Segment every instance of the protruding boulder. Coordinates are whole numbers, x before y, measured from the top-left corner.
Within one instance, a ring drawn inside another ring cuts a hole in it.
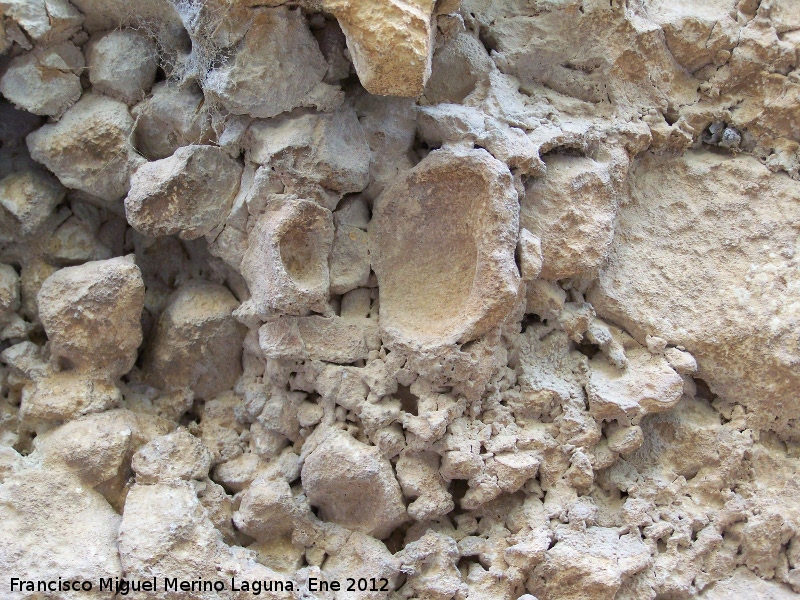
[[[362,127],[353,108],[345,107],[330,114],[310,114],[253,122],[247,133],[248,159],[260,164],[269,165],[282,176],[288,176],[301,182],[320,185],[339,194],[353,193],[363,190],[369,182],[370,150]]]
[[[299,360],[311,359],[344,364],[366,359],[370,349],[376,349],[377,328],[375,322],[366,318],[353,318],[310,316],[301,318],[285,317],[266,323],[259,328],[259,344],[264,355],[270,358],[279,358]]]
[[[152,86],[155,80],[157,68],[157,51],[155,41],[143,32],[131,29],[113,30],[99,38],[91,39],[86,50],[89,75],[93,90],[117,99],[130,105],[142,99]]]
[[[35,168],[15,172],[0,180],[0,204],[13,216],[20,231],[25,235],[29,235],[37,231],[40,226],[46,221],[57,204],[64,198],[66,191],[54,177],[45,171]]]
[[[203,145],[192,145],[178,149],[171,157],[147,163],[138,169],[131,178],[131,189],[125,200],[125,208],[128,221],[135,229],[151,237],[178,234],[185,239],[194,239],[208,233],[222,222],[227,215],[238,189],[243,167],[218,147]]]
[[[80,69],[84,64],[79,50],[71,44],[61,44],[55,47],[28,52],[12,59],[0,81],[0,93],[20,108],[37,115],[59,117],[80,98],[83,92],[79,77]],[[72,62],[68,48],[72,49],[81,60],[77,70]]]
[[[274,195],[249,235],[249,245],[243,259],[241,272],[247,282],[252,297],[246,304],[264,319],[275,312],[301,316],[309,311],[326,312],[329,293],[329,274],[328,259],[334,235],[333,221],[330,211],[311,201],[290,196]]]
[[[401,491],[390,462],[380,454],[379,448],[357,441],[345,431],[318,429],[314,432],[319,444],[306,456],[301,475],[304,488],[310,504],[319,508],[321,518],[381,539],[386,537],[407,519]]]
[[[431,0],[420,0],[413,2],[395,2],[387,0],[365,3],[358,0],[323,0],[322,7],[336,17],[345,34],[349,51],[362,85],[372,94],[415,97],[421,95],[431,71],[431,57],[433,46],[433,35],[435,28],[432,23],[435,2]]]
[[[238,305],[237,299],[224,287],[206,282],[189,282],[174,293],[160,317],[154,337],[150,343],[145,356],[145,370],[147,378],[155,385],[169,391],[191,389],[197,398],[209,399],[232,387],[241,373],[241,355],[245,329],[231,314]]]
[[[182,146],[205,143],[212,138],[209,113],[204,105],[204,97],[202,92],[193,81],[180,85],[167,81],[157,83],[153,88],[152,95],[133,107],[131,111],[136,121],[136,133],[138,148],[148,159],[155,160],[169,157]]]
[[[467,342],[480,337],[504,320],[514,307],[520,279],[514,256],[518,234],[518,198],[508,168],[484,150],[442,149],[431,153],[407,174],[386,188],[376,201],[370,226],[372,263],[379,282],[381,329],[390,340],[417,347],[428,347]]]
[[[80,190],[111,203],[120,199],[128,192],[131,172],[146,161],[136,153],[131,138],[134,124],[126,104],[95,94],[86,94],[80,101],[67,111],[58,123],[45,125],[27,136],[27,143],[32,157],[53,172],[66,187]]]
[[[128,372],[136,361],[138,347],[142,342],[141,315],[144,305],[145,290],[140,270],[134,263],[132,255],[61,269],[49,277],[42,286],[37,297],[40,318],[48,336],[51,355],[64,361],[66,368],[113,379]]]
[[[542,260],[540,277],[553,281],[567,278],[601,267],[611,246],[617,205],[616,196],[607,167],[603,164],[586,157],[556,155],[546,159],[547,175],[543,178],[531,179],[526,188],[526,193],[521,202],[520,225],[540,240]]]
[[[234,114],[245,114],[261,118],[270,118],[300,106],[316,107],[322,110],[332,110],[339,101],[341,92],[323,82],[328,66],[300,10],[282,6],[274,8],[262,8],[253,12],[249,27],[233,57],[220,66],[209,71],[202,83],[205,93]]]

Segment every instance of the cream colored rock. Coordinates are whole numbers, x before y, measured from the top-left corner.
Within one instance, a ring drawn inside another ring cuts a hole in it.
[[[786,224],[798,210],[796,185],[786,177],[769,175],[767,170],[750,157],[722,158],[704,151],[656,163],[653,157],[645,158],[636,170],[632,201],[621,211],[617,226],[630,233],[617,237],[612,248],[609,264],[588,296],[600,314],[622,325],[642,341],[646,334],[658,335],[672,344],[684,346],[697,360],[699,377],[708,382],[714,392],[747,407],[750,421],[794,437],[793,420],[796,410],[783,399],[794,394],[796,348],[790,332],[798,310],[789,290],[793,287],[792,263],[797,230]],[[730,248],[736,248],[737,260],[726,258]]]
[[[123,575],[116,543],[120,518],[99,493],[84,485],[77,477],[58,471],[29,470],[7,477],[0,487],[0,514],[4,526],[0,530],[0,565],[6,573],[19,573],[19,579],[50,581],[92,581],[92,591],[59,591],[60,596],[66,600],[86,598],[111,600],[114,596],[113,591],[99,591],[99,578],[113,578]],[[10,590],[10,579],[3,582],[3,595],[10,600],[20,600],[33,596],[29,590]]]
[[[80,27],[85,18],[68,0],[5,0],[0,7],[8,17],[17,23],[32,41],[47,44],[66,40],[73,36]]]
[[[163,436],[156,437],[140,448],[132,458],[131,468],[136,474],[137,483],[154,483],[176,479],[193,480],[206,478],[212,463],[212,455],[202,442],[182,428]]]
[[[157,66],[157,51],[155,41],[143,32],[130,29],[112,31],[100,37],[92,39],[87,45],[86,55],[90,81],[94,90],[130,105],[142,100],[155,81]]]
[[[135,153],[132,141],[133,121],[125,104],[94,94],[86,94],[80,101],[67,111],[58,123],[45,125],[28,136],[27,143],[32,157],[53,172],[66,187],[80,190],[111,203],[121,199],[128,191],[131,172],[146,161]]]
[[[208,111],[204,105],[204,96],[195,83],[187,83],[182,86],[168,82],[159,82],[153,87],[152,95],[132,108],[131,112],[136,121],[137,148],[151,161],[170,157],[179,147],[208,143],[213,137]]]
[[[300,10],[283,7],[261,8],[251,14],[247,31],[233,57],[207,73],[202,81],[204,92],[234,114],[246,114],[260,118],[270,118],[298,107],[315,107],[325,111],[335,108],[341,99],[336,89],[322,82],[327,70],[327,64]]]
[[[259,330],[259,345],[264,355],[270,358],[281,358],[297,360],[311,359],[342,364],[346,364],[366,359],[376,337],[377,328],[373,320],[362,318],[350,318],[312,316],[297,318],[286,317],[263,324]]]
[[[79,372],[114,379],[128,372],[134,364],[142,337],[140,320],[144,302],[144,286],[139,268],[134,263],[132,255],[58,270],[45,281],[37,296],[39,315],[49,339],[51,356],[64,362],[67,370],[73,369]],[[83,308],[76,312],[76,305]]]
[[[58,51],[60,47],[56,47],[41,51],[32,51],[12,59],[0,80],[0,92],[10,101],[20,108],[38,115],[61,117],[65,111],[79,100],[83,92],[79,79],[80,69],[76,74],[72,67]]]
[[[140,232],[151,237],[178,234],[185,239],[194,239],[204,235],[220,225],[229,212],[232,202],[237,193],[242,171],[241,165],[218,147],[203,145],[193,145],[179,148],[171,157],[144,164],[132,175],[130,190],[125,200],[126,217],[131,225]]]
[[[329,277],[328,258],[333,240],[334,231],[331,212],[310,201],[289,196],[274,196],[250,233],[248,247],[243,258],[241,272],[249,287],[251,299],[242,306],[252,307],[253,312],[263,319],[274,313],[301,315],[311,310],[325,313],[329,292]]]
[[[39,169],[29,169],[22,171],[15,172],[0,180],[0,203],[15,220],[18,227],[24,235],[30,235],[37,231],[46,221],[55,207],[63,200],[66,191],[53,176]]]
[[[188,282],[173,294],[159,320],[156,331],[145,352],[145,376],[156,385],[167,391],[190,389],[196,397],[209,400],[231,387],[241,373],[241,354],[245,328],[231,315],[239,303],[225,287],[205,282]]]
[[[653,355],[642,348],[627,351],[628,365],[623,369],[609,363],[605,358],[591,360],[591,373],[587,388],[591,414],[598,420],[616,420],[623,422],[636,424],[647,414],[669,410],[679,401],[683,393],[683,380],[669,365],[663,357]]]
[[[434,3],[430,0],[418,0],[397,3],[382,0],[369,5],[353,0],[322,0],[322,7],[337,18],[347,39],[347,45],[360,80],[365,89],[372,94],[415,97],[420,95],[430,74],[434,29],[432,25]]]
[[[521,201],[520,224],[541,240],[542,265],[540,276],[544,279],[553,281],[568,278],[602,266],[613,239],[613,226],[617,205],[616,197],[606,166],[589,158],[556,155],[545,160],[548,174],[542,179],[533,179],[526,187],[525,197]]]
[[[363,129],[352,107],[345,107],[330,114],[305,114],[296,117],[288,116],[270,120],[257,120],[249,128],[246,135],[246,145],[249,159],[256,163],[270,166],[283,178],[287,177],[300,182],[319,185],[340,194],[359,192],[365,188],[369,181],[370,151]],[[332,211],[335,205],[326,207]]]
[[[378,278],[380,294],[380,324],[387,341],[417,347],[427,347],[466,342],[478,338],[500,323],[513,309],[519,283],[519,275],[514,259],[518,228],[518,210],[516,196],[507,167],[482,150],[459,150],[434,151],[406,175],[387,188],[376,201],[370,229],[373,268]]]
[[[321,430],[316,433],[318,445],[305,456],[301,475],[304,488],[310,504],[319,508],[321,517],[350,529],[368,534],[379,539],[389,536],[392,531],[407,520],[406,510],[402,500],[402,494],[390,462],[381,456],[375,447],[359,442],[345,432],[337,430]]]

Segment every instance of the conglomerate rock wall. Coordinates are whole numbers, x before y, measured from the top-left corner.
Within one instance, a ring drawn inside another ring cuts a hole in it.
[[[274,598],[589,600],[785,599],[800,593],[800,3],[785,0],[0,0],[0,596],[4,599],[219,599]]]

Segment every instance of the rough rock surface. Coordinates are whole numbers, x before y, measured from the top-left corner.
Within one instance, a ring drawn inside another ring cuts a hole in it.
[[[800,285],[800,6],[796,0],[294,0],[0,0],[0,599],[285,600],[591,600],[784,599],[800,597]],[[52,589],[59,582],[91,582],[92,590]]]

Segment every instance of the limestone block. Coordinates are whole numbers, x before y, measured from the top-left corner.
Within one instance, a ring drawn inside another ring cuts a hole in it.
[[[5,0],[0,7],[6,15],[15,21],[34,42],[53,43],[64,41],[72,37],[80,27],[85,18],[68,0]]]
[[[683,393],[683,379],[669,365],[663,357],[650,354],[647,350],[642,348],[627,351],[628,367],[621,369],[610,363],[604,358],[596,358],[591,361],[591,373],[587,388],[591,414],[598,420],[608,420],[615,419],[636,424],[645,414],[660,412],[670,409],[679,401]]]
[[[233,521],[237,529],[258,540],[267,541],[274,537],[284,536],[291,533],[297,520],[302,517],[302,512],[292,495],[289,485],[284,479],[268,479],[261,477],[253,482],[242,495],[238,511],[233,515]]]
[[[242,345],[246,329],[231,316],[238,303],[232,294],[224,287],[206,282],[189,282],[177,290],[170,298],[159,320],[156,331],[145,352],[145,372],[149,380],[159,387],[170,391],[190,388],[198,398],[209,399],[230,388],[240,375]]]
[[[367,358],[376,330],[374,321],[364,318],[351,318],[311,316],[298,318],[285,317],[265,324],[259,329],[259,346],[266,356],[272,358],[283,358],[297,360],[311,359],[342,364],[347,364]]]
[[[66,187],[83,191],[108,202],[113,202],[121,198],[128,192],[131,172],[146,161],[135,153],[131,140],[133,121],[125,104],[96,94],[86,94],[80,101],[67,111],[58,123],[45,125],[27,136],[27,141],[31,156],[52,171]]]
[[[280,175],[319,185],[341,194],[358,192],[365,188],[369,182],[370,150],[362,127],[353,108],[346,106],[330,114],[313,113],[267,120],[256,120],[245,134],[249,160],[264,165],[269,165]]]
[[[372,263],[379,282],[381,330],[388,339],[416,347],[426,347],[467,342],[481,336],[501,322],[513,309],[519,284],[519,275],[514,259],[518,233],[518,204],[508,168],[483,150],[444,149],[431,153],[414,168],[387,188],[376,201],[370,227]]]
[[[336,228],[333,244],[329,260],[331,292],[335,294],[344,294],[356,288],[364,287],[368,284],[370,273],[369,242],[368,234],[362,229],[355,227],[341,226]]]
[[[520,224],[541,240],[542,266],[540,276],[544,279],[553,281],[568,278],[601,266],[610,248],[617,205],[616,197],[607,167],[589,158],[557,155],[546,159],[547,175],[543,178],[531,179],[526,188],[526,193],[521,202]]]
[[[132,175],[130,191],[125,200],[126,217],[132,226],[143,234],[153,237],[178,234],[185,239],[194,239],[208,233],[223,222],[237,193],[243,167],[218,147],[203,145],[192,145],[180,148],[170,157],[144,164]]]
[[[642,343],[647,334],[659,336],[674,345],[681,345],[697,359],[697,375],[708,383],[714,393],[747,407],[749,421],[788,434],[800,408],[784,401],[795,394],[798,378],[794,365],[799,355],[793,331],[799,308],[791,291],[794,279],[793,255],[797,237],[798,195],[797,185],[786,177],[771,176],[766,168],[749,156],[723,157],[707,152],[690,152],[683,156],[660,161],[647,156],[636,169],[631,200],[620,212],[617,226],[628,233],[615,239],[607,266],[587,297],[600,315],[624,327]],[[735,247],[737,259],[728,256]]]
[[[190,434],[186,429],[181,428],[173,432],[153,439],[139,449],[133,457],[131,465],[138,483],[153,483],[175,479],[182,479],[187,480],[207,478],[212,461],[212,455],[199,439]]]
[[[4,525],[0,530],[0,564],[9,573],[20,573],[19,579],[51,581],[93,581],[92,591],[71,591],[59,592],[59,596],[67,600],[86,598],[111,600],[115,594],[111,591],[99,591],[98,578],[113,578],[122,576],[116,541],[120,518],[100,494],[85,485],[75,476],[59,471],[45,471],[27,470],[7,477],[0,487],[0,517]],[[10,591],[10,580],[3,581],[3,595],[10,600],[19,600],[32,597],[30,592]]]
[[[543,258],[541,240],[526,229],[524,227],[520,232],[517,251],[519,257],[521,276],[524,281],[532,281],[536,279],[541,272],[543,264]]]
[[[407,520],[406,510],[402,500],[402,494],[390,462],[381,456],[377,448],[358,441],[347,433],[339,430],[318,431],[314,435],[328,435],[305,458],[301,474],[304,489],[311,505],[318,507],[322,518],[380,539],[387,537],[397,527]]]
[[[5,264],[0,264],[0,322],[6,323],[20,307],[20,292],[19,277],[12,266]]]
[[[143,32],[130,29],[112,31],[89,41],[86,50],[86,55],[89,77],[93,90],[131,105],[143,99],[155,81],[157,66],[157,53],[155,41]]]
[[[64,198],[66,191],[54,177],[45,171],[36,168],[18,171],[7,176],[0,181],[0,203],[15,220],[16,224],[24,235],[30,235],[37,231],[48,218],[53,210]]]
[[[130,256],[87,263],[80,266],[64,268],[51,275],[43,284],[37,296],[40,317],[49,339],[51,355],[66,362],[66,367],[80,372],[115,378],[127,373],[135,362],[142,335],[140,319],[144,304],[144,286],[140,270]]]
[[[329,277],[328,258],[333,240],[334,232],[331,212],[313,202],[289,196],[276,196],[259,218],[249,236],[249,244],[243,259],[241,272],[249,287],[251,298],[246,304],[252,307],[264,319],[273,312],[300,315],[310,310],[325,312],[329,293]]]
[[[407,509],[410,517],[418,521],[432,520],[448,513],[454,508],[454,503],[451,495],[447,490],[443,480],[439,473],[439,456],[433,452],[417,452],[403,451],[400,456],[397,463],[397,476],[405,497],[412,500]]]
[[[367,4],[354,0],[322,0],[322,8],[336,17],[346,36],[348,48],[360,80],[365,89],[372,94],[416,97],[422,93],[431,70],[432,40],[435,28],[432,24],[434,4],[433,0],[417,0],[402,3],[383,1]]]
[[[58,51],[58,46],[44,50],[28,52],[12,59],[0,81],[0,93],[18,107],[34,114],[59,118],[69,108],[79,100],[83,92],[78,75]]]
[[[400,571],[399,562],[386,547],[383,543],[369,536],[355,531],[347,539],[346,544],[337,552],[328,558],[324,564],[324,574],[334,580],[345,580],[349,577],[357,581],[362,578],[368,581],[373,577],[379,580],[386,579],[390,590],[395,588]],[[386,596],[386,592],[368,590],[364,592],[358,592],[358,597],[367,600],[380,600]],[[380,585],[374,586],[379,589],[384,586],[382,580]]]
[[[210,118],[204,103],[204,97],[201,90],[193,83],[179,85],[168,82],[159,82],[152,88],[152,95],[134,106],[131,111],[136,121],[136,129],[137,147],[149,160],[166,159],[181,147],[196,144],[203,144],[211,141],[213,135],[211,131]]]
[[[209,97],[221,103],[226,109],[235,114],[246,114],[260,118],[269,118],[301,106],[318,108],[324,111],[333,109],[340,100],[337,90],[322,82],[328,67],[316,41],[309,30],[301,10],[282,7],[262,8],[252,13],[249,27],[234,56],[219,67],[211,69],[202,80],[203,89]]]
[[[407,578],[404,588],[408,588],[410,595],[414,594],[437,600],[445,600],[466,592],[466,586],[456,565],[460,557],[457,544],[454,539],[441,533],[430,531],[419,539],[407,544],[397,555],[401,563],[401,570]]]

